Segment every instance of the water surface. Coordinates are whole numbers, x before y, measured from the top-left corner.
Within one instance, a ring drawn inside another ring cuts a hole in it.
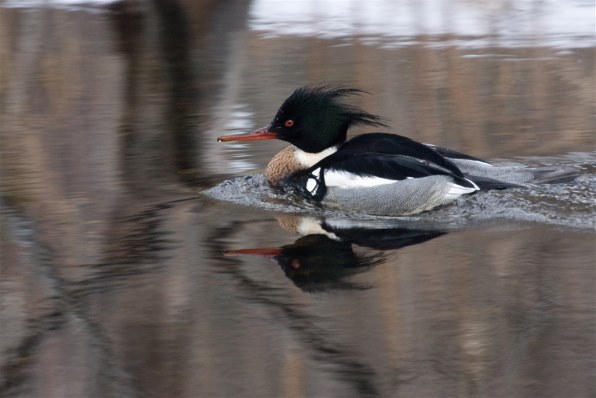
[[[0,189],[1,209],[0,396],[15,397],[361,397],[593,397],[596,349],[594,214],[596,200],[594,62],[592,2],[516,2],[515,6],[464,2],[331,2],[306,2],[238,1],[220,2],[40,2],[11,0],[0,4]],[[503,164],[574,167],[581,174],[573,183],[477,194],[454,204],[412,217],[370,217],[330,211],[270,194],[260,177],[268,160],[284,143],[219,144],[215,137],[266,125],[283,99],[297,86],[321,81],[352,85],[373,93],[353,99],[353,104],[390,119],[393,131]]]

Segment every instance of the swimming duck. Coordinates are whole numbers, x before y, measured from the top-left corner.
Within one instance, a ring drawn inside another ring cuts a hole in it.
[[[521,168],[496,167],[484,160],[446,148],[420,143],[404,136],[388,133],[373,133],[363,134],[346,141],[348,128],[357,125],[387,127],[385,119],[340,101],[348,95],[359,95],[366,92],[355,88],[328,86],[309,86],[296,89],[282,104],[269,125],[245,134],[220,136],[219,142],[279,139],[291,144],[273,157],[266,168],[266,177],[271,186],[279,188],[289,187],[295,189],[307,198],[326,206],[375,215],[405,215],[418,213],[452,202],[463,195],[473,194],[482,189],[502,189],[533,181],[540,177],[548,177],[548,172],[535,173]]]

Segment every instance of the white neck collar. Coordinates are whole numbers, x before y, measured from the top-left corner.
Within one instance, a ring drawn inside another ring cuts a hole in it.
[[[317,153],[309,153],[296,148],[294,152],[294,157],[300,164],[306,168],[309,168],[328,156],[336,152],[338,148],[337,146],[334,146]]]

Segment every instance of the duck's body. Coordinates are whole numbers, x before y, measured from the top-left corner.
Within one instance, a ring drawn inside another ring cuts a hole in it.
[[[359,135],[346,142],[347,128],[356,124],[384,126],[382,118],[336,101],[342,96],[360,93],[358,89],[315,87],[298,89],[283,103],[269,126],[247,134],[219,137],[219,141],[237,141],[271,139],[279,139],[287,141],[291,144],[272,158],[266,169],[266,177],[273,187],[290,187],[296,189],[306,197],[322,204],[346,210],[378,215],[401,215],[418,213],[453,201],[463,195],[471,194],[483,189],[505,188],[532,181],[536,176],[530,172],[512,169],[502,170],[483,160],[445,148],[420,143],[403,136],[385,133],[374,133]]]
[[[458,174],[422,157],[416,157],[387,151],[383,152],[372,152],[356,143],[348,141],[335,152],[306,169],[297,171],[285,179],[284,183],[296,188],[306,197],[331,207],[377,215],[412,214],[431,209],[437,206],[449,203],[462,195],[478,191],[479,187],[473,182],[464,177],[458,169],[444,158],[439,160],[457,170]],[[359,141],[368,141],[367,135],[355,137]],[[370,134],[372,140],[379,134]]]

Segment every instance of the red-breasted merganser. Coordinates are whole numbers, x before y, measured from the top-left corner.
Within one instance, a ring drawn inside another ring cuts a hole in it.
[[[406,137],[388,133],[372,133],[360,135],[346,141],[348,128],[355,125],[386,127],[385,119],[339,101],[343,97],[366,92],[353,88],[326,86],[298,88],[284,101],[269,125],[246,134],[221,136],[218,141],[245,141],[279,139],[291,144],[272,158],[266,169],[266,177],[272,187],[294,187],[306,197],[328,206],[375,215],[402,215],[413,214],[452,202],[460,196],[474,193],[482,189],[502,189],[541,179],[552,183],[559,174],[551,170],[535,172],[522,168],[496,167],[483,160],[445,148],[417,142]]]

